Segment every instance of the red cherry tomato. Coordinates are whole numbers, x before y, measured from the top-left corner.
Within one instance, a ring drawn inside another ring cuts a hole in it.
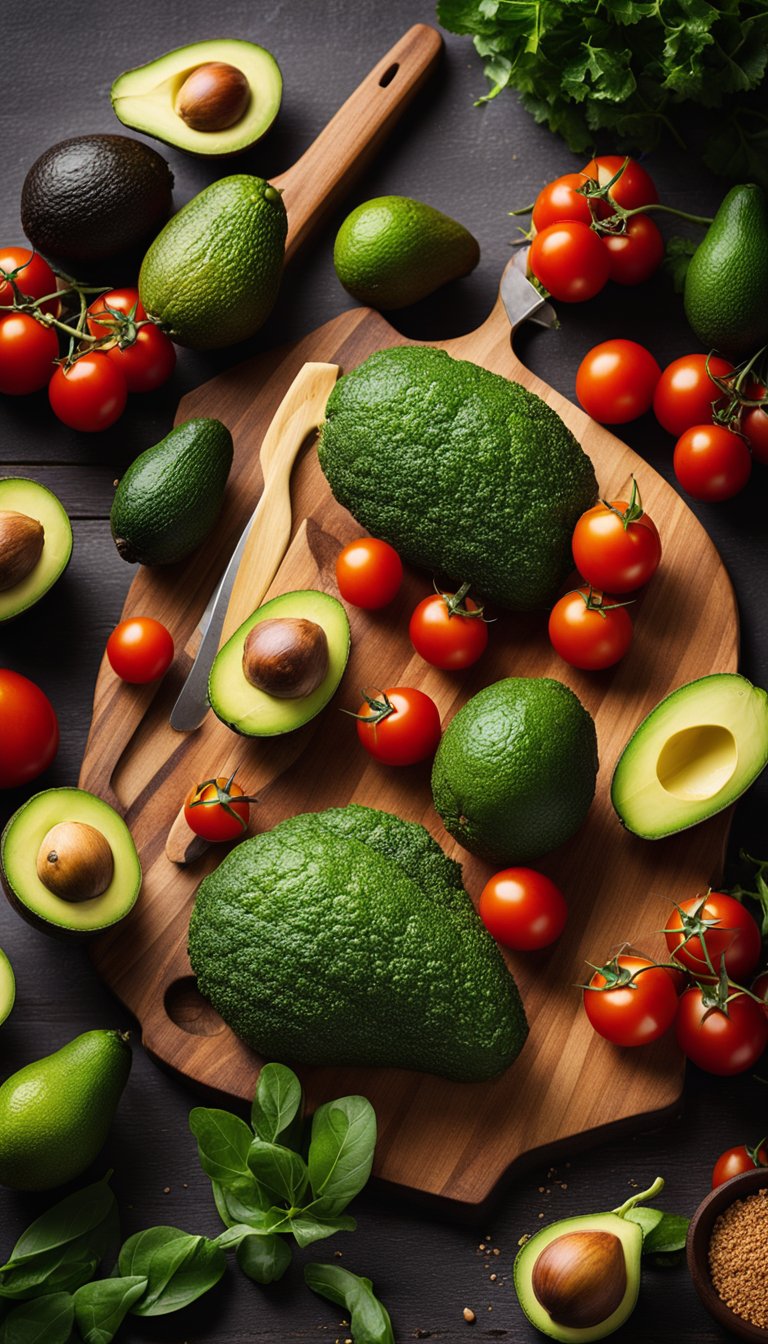
[[[412,614],[409,626],[409,635],[414,648],[429,664],[444,670],[461,670],[474,664],[482,655],[488,645],[488,626],[482,615],[482,609],[470,598],[457,594],[437,593],[420,601]],[[465,612],[478,614],[466,616]]]
[[[59,745],[59,727],[56,714],[48,698],[36,684],[24,676],[9,669],[0,668],[0,788],[12,788],[28,783],[48,768],[54,759]]]
[[[135,288],[112,291],[100,297],[89,306],[88,326],[91,334],[100,337],[115,336],[116,342],[103,350],[124,375],[129,392],[139,393],[152,391],[164,384],[172,375],[176,362],[176,350],[170,338],[154,324],[146,322],[146,314]],[[116,310],[129,318],[146,324],[132,330],[130,323],[121,323],[119,318],[114,317],[110,310]],[[130,343],[121,345],[120,341],[132,333],[134,338]]]
[[[434,754],[440,739],[441,729],[439,713],[432,699],[418,689],[407,687],[391,687],[372,696],[361,705],[358,711],[357,732],[360,742],[374,759],[384,764],[402,766],[414,764]]]
[[[685,991],[680,1000],[676,1027],[678,1043],[688,1059],[706,1071],[721,1076],[730,1076],[753,1068],[768,1045],[768,1018],[762,1006],[743,994],[736,993],[729,1001],[727,1014],[718,1007],[710,1007],[700,987],[692,987]]]
[[[564,302],[578,302],[590,299],[604,287],[609,275],[609,255],[597,233],[582,221],[565,220],[551,225],[535,235],[530,246],[529,263],[534,275],[556,300]]]
[[[71,428],[85,432],[97,432],[110,427],[123,412],[127,399],[127,387],[124,375],[105,352],[95,351],[81,355],[68,369],[61,365],[55,371],[49,385],[49,398],[52,408],[58,419]]]
[[[547,184],[540,192],[536,199],[532,213],[532,222],[537,232],[563,220],[578,220],[588,225],[592,223],[592,217],[589,205],[584,195],[578,194],[578,190],[586,181],[585,175],[578,173],[568,173]]]
[[[87,327],[92,335],[101,338],[113,335],[121,329],[120,318],[114,316],[114,311],[126,317],[132,317],[139,321],[146,320],[146,312],[140,301],[137,288],[128,287],[110,291],[98,296],[88,307]]]
[[[579,402],[592,418],[603,424],[621,424],[635,419],[650,409],[656,385],[661,375],[659,364],[647,349],[634,341],[623,339],[613,339],[601,343],[589,350],[582,360],[576,375],[576,392]]]
[[[661,1037],[671,1026],[678,1010],[678,999],[673,980],[663,968],[657,967],[646,958],[623,953],[616,960],[620,969],[629,973],[639,972],[631,983],[610,988],[603,988],[609,981],[601,971],[595,971],[583,995],[584,1006],[589,1020],[595,1031],[613,1044],[625,1047],[645,1045]]]
[[[753,1150],[744,1145],[731,1148],[722,1153],[714,1165],[712,1176],[712,1188],[715,1188],[736,1176],[759,1167],[768,1167],[768,1151],[763,1143]]]
[[[645,282],[657,271],[664,257],[665,247],[661,233],[654,221],[648,216],[641,214],[628,219],[625,233],[608,233],[602,235],[603,242],[609,253],[610,265],[609,278],[616,283],[626,286],[634,286]]]
[[[676,359],[664,369],[658,382],[654,396],[653,408],[657,419],[664,429],[678,438],[687,428],[711,422],[713,402],[719,409],[724,403],[722,395],[707,371],[707,355],[693,354]],[[710,372],[719,378],[734,373],[733,365],[718,356],[711,356],[708,362]]]
[[[572,542],[574,561],[582,577],[594,588],[622,594],[633,591],[647,583],[656,571],[661,560],[661,543],[655,524],[643,510],[633,482],[633,499],[629,501],[619,500],[599,503],[582,515],[575,526]]]
[[[341,596],[352,605],[369,610],[375,610],[385,606],[394,600],[400,588],[403,575],[403,567],[397,552],[386,542],[373,538],[360,538],[344,547],[337,557],[336,566],[336,579]]]
[[[712,980],[712,975],[704,952],[703,941],[715,973],[719,973],[723,955],[729,977],[742,985],[754,971],[760,959],[762,942],[759,926],[743,904],[726,893],[711,892],[705,896],[698,896],[684,901],[674,909],[667,922],[665,936],[670,955],[698,980]],[[698,936],[686,937],[685,920],[695,918],[710,926]]]
[[[550,615],[548,628],[551,644],[560,657],[572,666],[585,670],[602,670],[615,664],[627,653],[632,641],[633,627],[625,606],[615,605],[612,598],[585,588],[566,593],[555,605]]]
[[[763,465],[768,464],[768,413],[762,406],[745,407],[742,412],[740,422],[740,429],[747,439],[754,460]],[[756,400],[767,397],[767,389],[759,383],[752,383],[748,389],[748,396],[750,400]]]
[[[631,210],[657,203],[659,198],[655,184],[645,169],[634,159],[619,155],[601,155],[588,163],[583,170],[584,175],[597,181],[604,187],[626,163],[621,175],[611,189],[613,200],[624,209]],[[606,217],[611,211],[609,205],[598,202],[600,217]]]
[[[567,919],[567,906],[560,889],[545,875],[526,867],[515,867],[499,872],[489,879],[481,893],[478,910],[488,930],[500,943],[511,949],[523,951],[536,950],[550,945],[560,937]]]
[[[250,804],[253,799],[245,796],[242,788],[235,782],[234,778],[216,777],[205,781],[193,787],[186,799],[184,813],[187,824],[196,835],[210,842],[224,842],[241,838],[247,829],[250,816]]]
[[[54,371],[54,362],[59,356],[59,345],[55,330],[44,326],[30,314],[21,312],[9,312],[0,317],[0,392],[9,395],[26,395],[45,387]]]
[[[24,247],[6,246],[0,248],[0,270],[6,274],[16,273],[13,278],[20,292],[28,298],[39,299],[56,292],[60,286],[52,269],[39,253],[34,252]],[[14,299],[12,287],[8,281],[0,281],[0,306],[13,304]],[[52,299],[41,306],[41,311],[58,315],[60,304],[58,299]]]
[[[107,644],[107,656],[114,671],[122,680],[134,684],[145,684],[156,680],[163,676],[173,662],[174,650],[173,640],[168,630],[161,623],[150,617],[133,617],[123,621],[111,632]]]
[[[710,502],[718,502],[731,498],[744,488],[751,474],[751,456],[745,440],[738,434],[721,425],[704,424],[687,429],[679,438],[674,449],[673,464],[676,477],[683,489],[695,499]]]

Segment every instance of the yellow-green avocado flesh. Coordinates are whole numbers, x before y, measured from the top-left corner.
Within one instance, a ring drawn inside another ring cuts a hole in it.
[[[208,692],[210,705],[219,719],[238,733],[248,736],[272,736],[295,730],[316,716],[333,696],[341,680],[349,657],[350,637],[348,618],[342,604],[331,595],[315,590],[299,590],[273,598],[255,611],[239,628],[216,656],[210,673]],[[242,665],[244,643],[251,629],[261,621],[278,618],[294,618],[313,621],[325,631],[328,647],[328,670],[321,684],[310,695],[289,699],[277,698],[252,685],[245,676]]]
[[[132,908],[139,894],[142,878],[141,866],[132,836],[124,821],[110,805],[89,792],[75,788],[53,788],[34,795],[11,817],[0,839],[0,861],[3,882],[9,901],[19,914],[44,931],[83,936],[110,927],[124,918]],[[62,822],[82,822],[95,828],[105,837],[112,851],[114,870],[110,883],[101,895],[86,901],[70,901],[57,896],[43,884],[37,874],[37,857],[42,841],[52,828]]]
[[[624,826],[633,833],[649,839],[663,838],[697,824],[737,801],[768,764],[768,694],[738,674],[719,672],[681,686],[661,701],[635,729],[616,764],[611,787],[612,804]]]
[[[517,1254],[514,1264],[514,1286],[520,1304],[529,1321],[540,1331],[563,1344],[578,1344],[601,1339],[615,1331],[628,1319],[635,1307],[639,1291],[641,1258],[643,1235],[640,1225],[612,1212],[605,1212],[559,1220],[530,1237]],[[614,1311],[600,1323],[586,1327],[577,1328],[556,1322],[534,1292],[533,1281],[536,1262],[544,1250],[558,1238],[569,1234],[591,1231],[608,1233],[617,1237],[623,1246],[626,1277],[626,1287],[621,1301]]]
[[[0,1026],[8,1017],[14,1007],[16,991],[15,976],[9,958],[0,948]]]
[[[72,550],[72,530],[69,517],[58,499],[50,490],[35,481],[23,478],[5,478],[0,481],[0,511],[15,511],[39,522],[44,530],[43,548],[39,559],[29,574],[13,587],[0,592],[0,622],[11,619],[38,602],[60,577],[69,562]]]
[[[120,75],[111,86],[111,99],[114,112],[123,124],[183,150],[202,155],[228,155],[245,149],[265,135],[277,115],[282,98],[282,76],[277,62],[267,50],[252,42],[233,39],[213,39],[178,48],[154,60]],[[233,125],[218,131],[204,131],[191,128],[175,110],[176,98],[182,86],[193,71],[209,63],[221,63],[232,66],[244,73],[250,88],[250,99],[242,117]]]

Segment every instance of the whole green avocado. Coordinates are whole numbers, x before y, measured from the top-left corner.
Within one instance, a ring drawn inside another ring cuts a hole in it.
[[[354,805],[299,815],[237,846],[199,887],[189,929],[189,956],[202,993],[238,1035],[268,1058],[282,1058],[313,1065],[373,1065],[416,1069],[463,1081],[485,1080],[501,1073],[515,1059],[527,1036],[525,1013],[513,979],[497,945],[480,920],[462,883],[460,866],[446,856],[424,827],[373,808]]]
[[[596,502],[598,490],[592,463],[563,421],[540,397],[503,377],[429,347],[397,347],[377,352],[337,383],[329,398],[318,449],[320,463],[336,498],[369,533],[390,543],[405,560],[458,583],[469,582],[475,592],[505,608],[525,610],[547,605],[572,565],[570,540],[577,518]]]
[[[695,334],[704,345],[736,360],[754,352],[768,340],[768,201],[762,187],[749,183],[733,187],[726,195],[705,235],[691,259],[685,278],[684,303],[686,316]]]

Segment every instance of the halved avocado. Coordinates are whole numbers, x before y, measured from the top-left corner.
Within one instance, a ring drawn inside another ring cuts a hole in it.
[[[0,838],[0,874],[9,903],[29,922],[49,933],[83,936],[106,929],[124,919],[136,902],[143,878],[139,859],[129,828],[112,807],[94,794],[75,788],[53,788],[34,795],[13,814]],[[54,873],[66,860],[69,866],[66,883],[49,876],[44,883],[39,873]],[[79,869],[78,834],[86,841],[82,859],[82,874]],[[68,892],[66,897],[55,893],[53,885]],[[60,854],[57,849],[57,836],[61,838]],[[81,892],[77,885],[82,876]]]
[[[10,961],[5,953],[0,948],[0,1026],[8,1017],[14,1007],[16,991],[15,976]]]
[[[643,1236],[640,1225],[612,1212],[562,1219],[541,1230],[524,1243],[514,1262],[514,1284],[520,1305],[531,1323],[543,1333],[565,1344],[575,1344],[602,1339],[620,1327],[631,1315],[638,1297]]]
[[[111,98],[114,112],[123,124],[192,153],[206,155],[228,155],[248,148],[266,133],[278,113],[282,95],[282,76],[275,58],[262,47],[248,41],[233,39],[217,39],[184,46],[119,76],[112,85]]]
[[[58,498],[44,486],[32,480],[21,478],[0,479],[0,622],[11,619],[38,602],[63,573],[71,556],[73,540],[70,520]],[[28,549],[30,568],[24,561],[24,553]]]
[[[300,590],[279,596],[264,604],[247,619],[217,654],[210,673],[208,693],[211,706],[217,716],[228,726],[246,736],[272,736],[295,730],[320,712],[336,691],[347,663],[350,645],[349,625],[345,610],[339,601],[330,595],[317,590]],[[285,687],[279,688],[280,694],[271,694],[248,679],[244,670],[245,646],[253,629],[266,621],[318,627],[324,632],[327,651],[324,673],[311,693],[294,696]]]

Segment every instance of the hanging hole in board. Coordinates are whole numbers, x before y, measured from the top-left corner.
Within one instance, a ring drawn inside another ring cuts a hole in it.
[[[226,1024],[199,992],[194,977],[188,976],[173,982],[167,987],[164,998],[165,1009],[170,1019],[188,1034],[200,1036],[214,1036],[225,1030]]]
[[[399,69],[399,64],[394,62],[382,75],[379,81],[379,87],[385,88],[392,82]]]

